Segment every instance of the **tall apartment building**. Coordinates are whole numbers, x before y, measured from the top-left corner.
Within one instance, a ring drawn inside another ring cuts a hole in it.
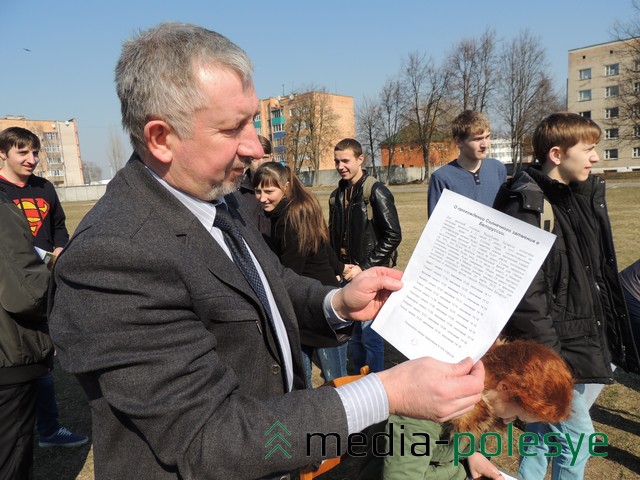
[[[40,138],[41,144],[40,161],[34,173],[49,180],[57,187],[84,185],[84,180],[76,120],[72,118],[66,121],[52,120],[29,120],[22,116],[7,116],[0,119],[0,131],[6,128],[15,126],[25,128],[36,134]]]
[[[640,124],[638,118],[640,104],[635,103],[640,100],[640,64],[637,47],[631,47],[631,40],[606,43],[569,50],[569,68],[567,86],[567,111],[581,114],[594,120],[603,129],[603,137],[596,148],[601,160],[593,172],[612,171],[627,171],[640,169]]]
[[[258,134],[267,138],[271,141],[276,161],[283,162],[291,166],[299,167],[299,171],[306,171],[313,168],[312,156],[319,156],[319,170],[334,169],[333,148],[337,142],[346,137],[355,137],[355,118],[353,97],[322,92],[307,92],[305,93],[274,97],[260,100],[259,113],[254,119],[254,125]]]

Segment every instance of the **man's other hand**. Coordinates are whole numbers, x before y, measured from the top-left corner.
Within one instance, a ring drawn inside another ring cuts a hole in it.
[[[383,267],[375,267],[358,274],[351,282],[341,289],[333,296],[332,305],[338,315],[346,319],[364,321],[373,319],[377,314],[391,292],[399,290],[402,286],[401,280],[402,275],[401,271]]]

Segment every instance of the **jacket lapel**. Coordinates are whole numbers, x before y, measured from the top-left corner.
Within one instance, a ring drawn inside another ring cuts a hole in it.
[[[134,189],[140,193],[154,213],[160,217],[165,225],[172,230],[176,237],[182,241],[185,247],[194,257],[199,259],[214,276],[230,288],[245,296],[260,313],[262,327],[265,331],[265,340],[274,357],[278,358],[280,364],[284,366],[284,362],[280,357],[275,335],[261,303],[239,270],[221,247],[193,214],[152,176],[138,156],[134,154],[120,174],[124,175],[124,180]],[[287,330],[294,363],[294,381],[299,388],[300,382],[301,361],[299,351],[300,341],[294,312],[283,284],[279,279],[278,274],[264,257],[272,255],[256,228],[249,226],[242,216],[236,198],[230,195],[227,199],[229,210],[239,230],[262,267]]]
[[[222,282],[234,290],[242,292],[262,311],[260,302],[247,283],[239,269],[235,266],[221,247],[206,230],[194,214],[190,211],[152,176],[138,156],[134,154],[129,162],[128,169],[122,169],[130,186],[140,193],[154,213],[159,216],[166,227],[171,229],[176,238],[180,239],[187,249],[206,266],[209,271]]]

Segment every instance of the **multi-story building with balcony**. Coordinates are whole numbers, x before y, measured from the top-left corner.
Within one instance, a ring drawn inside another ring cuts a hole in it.
[[[46,178],[58,187],[84,185],[84,180],[76,120],[72,118],[64,121],[54,120],[29,120],[22,116],[7,116],[0,119],[0,131],[6,128],[15,126],[25,128],[36,134],[40,138],[41,144],[40,161],[35,171],[36,175]]]
[[[603,130],[602,139],[596,148],[601,162],[594,168],[594,172],[640,170],[640,102],[640,62],[638,56],[639,48],[633,44],[634,40],[623,40],[569,50],[569,66],[567,86],[567,110],[593,119]]]
[[[271,97],[260,101],[259,113],[254,120],[254,125],[258,134],[267,138],[271,141],[275,159],[297,168],[302,172],[313,168],[312,156],[318,156],[319,170],[334,169],[333,148],[337,142],[346,137],[355,137],[355,118],[353,97],[322,92],[307,92],[300,94],[293,94],[286,96]]]

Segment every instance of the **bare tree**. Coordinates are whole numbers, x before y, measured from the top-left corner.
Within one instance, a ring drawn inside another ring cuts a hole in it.
[[[308,112],[306,104],[302,103],[291,107],[291,115],[285,126],[286,135],[285,139],[287,162],[298,176],[305,161],[311,157],[311,150],[309,138],[307,132],[306,118],[310,117],[310,112]]]
[[[413,126],[411,130],[413,139],[421,149],[425,169],[421,180],[429,179],[431,172],[430,152],[432,140],[438,129],[438,121],[449,79],[449,74],[446,68],[442,68],[435,65],[432,59],[426,59],[425,54],[414,52],[409,54],[402,66],[402,94],[407,123]]]
[[[112,126],[109,129],[109,145],[107,154],[112,176],[116,174],[116,172],[124,166],[124,161],[125,155],[121,137],[117,129]]]
[[[367,157],[371,159],[372,169],[372,175],[377,177],[375,159],[375,154],[378,149],[382,130],[381,119],[381,108],[379,103],[374,99],[364,97],[361,104],[356,109],[356,115],[357,129],[359,137],[366,140],[361,142],[367,154]]]
[[[85,184],[90,184],[94,182],[100,181],[102,178],[102,168],[95,163],[91,162],[82,162],[83,168],[83,173]]]
[[[335,125],[338,119],[330,104],[325,87],[319,89],[315,87],[306,93],[296,95],[295,102],[292,106],[293,112],[285,127],[287,132],[286,140],[287,144],[286,150],[296,175],[301,169],[305,164],[314,171],[314,184],[317,184],[320,161],[323,156],[333,145],[337,132]]]
[[[508,128],[508,135],[511,141],[511,151],[515,171],[519,169],[523,159],[526,142],[535,127],[544,116],[558,109],[560,102],[559,96],[553,90],[551,80],[547,74],[548,66],[545,49],[541,45],[540,38],[532,35],[528,30],[524,30],[513,40],[504,46],[501,56],[501,69],[502,73],[499,83],[499,101],[497,105],[497,111]]]
[[[400,140],[400,132],[402,125],[402,99],[400,82],[390,78],[384,85],[380,94],[381,124],[382,127],[383,143],[388,149],[388,159],[387,182],[389,181],[395,150]]]
[[[613,28],[613,34],[617,40],[624,42],[621,51],[623,60],[620,66],[619,97],[615,100],[618,107],[617,117],[611,116],[611,120],[605,121],[612,126],[620,126],[620,140],[636,140],[640,135],[640,0],[632,0],[632,7],[637,14],[623,21],[617,21]]]
[[[498,67],[498,55],[495,31],[487,29],[480,37],[464,39],[455,45],[447,60],[447,67],[451,76],[449,83],[449,95],[457,104],[459,110],[470,110],[484,111],[488,108],[496,82]]]

